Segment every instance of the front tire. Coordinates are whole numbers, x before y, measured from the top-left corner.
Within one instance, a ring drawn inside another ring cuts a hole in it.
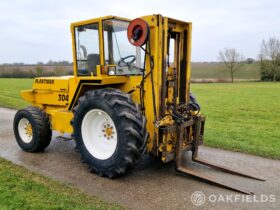
[[[42,110],[36,107],[30,106],[17,112],[14,119],[13,127],[16,140],[21,149],[28,152],[40,152],[44,150],[50,143],[52,135],[52,132],[50,126],[50,122],[48,117],[46,113]]]
[[[115,89],[110,89],[102,89],[89,91],[83,96],[79,98],[77,106],[74,109],[74,118],[72,122],[74,132],[74,136],[77,146],[82,158],[89,166],[91,171],[101,176],[107,176],[111,178],[123,174],[129,169],[133,168],[137,162],[140,161],[146,150],[146,143],[148,136],[146,129],[146,121],[139,108],[132,102],[130,95]]]

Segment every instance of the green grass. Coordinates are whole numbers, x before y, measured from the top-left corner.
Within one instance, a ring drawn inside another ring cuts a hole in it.
[[[68,185],[64,185],[43,176],[33,173],[22,167],[13,164],[1,158],[0,159],[0,209],[60,209],[68,209],[66,210],[75,209],[123,209],[118,205],[108,204],[96,197],[87,195]]]
[[[230,79],[230,75],[228,70],[227,70],[223,64],[215,63],[192,63],[191,68],[192,66],[192,71],[191,75],[193,79]],[[257,63],[252,63],[254,64],[244,64],[243,68],[238,71],[234,77],[236,79],[253,79],[257,80],[260,79],[259,71],[259,67]]]
[[[280,99],[279,95],[280,91],[280,83],[260,83],[238,83],[192,84],[191,88],[193,93],[197,96],[198,100],[202,107],[202,111],[207,117],[205,136],[205,144],[210,146],[248,153],[265,157],[280,159]],[[27,104],[19,97],[19,91],[25,89],[31,89],[32,79],[0,79],[0,106],[15,108],[24,108]]]
[[[280,83],[236,83],[232,84],[226,83],[220,83],[218,84],[192,84],[191,90],[196,95],[198,100],[202,107],[202,111],[207,117],[205,135],[205,143],[210,146],[248,153],[265,157],[280,159],[280,99],[279,95],[280,91]]]
[[[20,96],[20,90],[32,89],[32,80],[30,79],[6,79],[0,78],[0,106],[4,107],[13,108],[22,108],[27,106],[29,104],[22,100],[22,98]]]

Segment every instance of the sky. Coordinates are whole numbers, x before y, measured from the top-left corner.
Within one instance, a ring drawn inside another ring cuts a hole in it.
[[[223,0],[141,0],[98,0],[15,0],[10,1],[0,0],[0,41],[1,45],[0,50],[0,63],[10,63],[14,62],[35,63],[39,61],[46,62],[50,60],[65,60],[72,61],[72,50],[70,28],[70,23],[93,18],[109,15],[114,15],[132,19],[146,15],[155,14],[159,14],[193,23],[192,48],[192,61],[216,61],[218,58],[218,52],[224,48],[235,48],[246,57],[256,58],[259,52],[261,41],[270,37],[276,37],[280,38],[280,0],[237,0],[233,1]]]

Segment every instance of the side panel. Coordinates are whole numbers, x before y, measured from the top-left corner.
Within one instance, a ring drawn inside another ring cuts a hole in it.
[[[37,90],[44,90],[61,91],[68,91],[68,82],[71,77],[67,76],[63,77],[47,77],[35,78],[32,87],[32,89]]]
[[[84,94],[84,92],[91,89],[95,89],[107,87],[111,87],[117,85],[126,83],[129,79],[129,77],[123,76],[113,76],[101,75],[98,72],[99,76],[78,77],[74,79],[69,81],[69,93],[71,100],[68,106],[68,110],[72,110],[75,105],[76,104],[79,97]]]
[[[71,100],[71,96],[69,96],[69,81],[74,78],[72,77],[74,76],[66,76],[62,77],[47,77],[35,78],[33,82],[32,89],[33,90],[21,91],[21,96],[27,101],[31,103],[35,106],[37,106],[43,109],[47,109],[48,106],[63,108],[66,108]]]
[[[73,113],[70,111],[62,110],[59,109],[55,110],[51,110],[50,109],[49,114],[51,121],[51,126],[52,130],[58,131],[58,132],[62,133],[66,133],[71,134],[73,131],[73,129],[70,123],[70,122],[73,118]]]
[[[67,104],[68,106],[70,100],[69,97],[68,91],[61,91],[43,90],[34,90],[34,99],[35,99],[34,103],[38,104],[47,105],[51,105],[67,107]]]

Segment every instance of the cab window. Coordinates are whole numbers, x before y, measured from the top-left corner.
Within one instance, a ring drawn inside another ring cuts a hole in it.
[[[104,45],[105,61],[105,65],[112,65],[116,66],[116,75],[141,75],[142,73],[141,67],[143,67],[143,61],[144,57],[141,49],[130,44],[127,38],[127,29],[130,22],[116,19],[108,19],[103,21],[103,29]],[[141,59],[142,56],[142,61]]]
[[[97,75],[96,65],[100,65],[99,43],[98,28],[98,22],[93,24],[86,25],[75,27],[76,49],[77,66],[78,74],[78,75],[82,76],[83,75]]]

